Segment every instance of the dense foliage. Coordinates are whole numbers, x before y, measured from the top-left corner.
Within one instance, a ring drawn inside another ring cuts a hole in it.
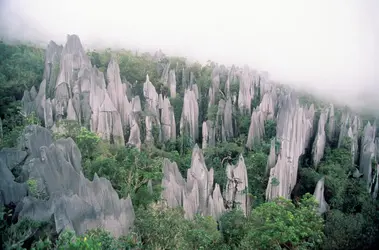
[[[160,199],[162,171],[162,159],[166,158],[176,162],[184,177],[190,165],[192,149],[195,143],[186,133],[163,145],[142,145],[141,152],[133,148],[111,146],[103,142],[93,133],[73,122],[63,122],[66,129],[65,134],[56,134],[56,137],[71,137],[77,144],[82,154],[83,173],[91,180],[95,174],[108,178],[120,197],[131,196],[136,213],[135,231],[117,240],[102,230],[93,230],[80,237],[70,232],[64,232],[58,236],[50,234],[53,230],[49,224],[23,220],[19,221],[12,219],[13,208],[9,207],[2,210],[0,215],[1,245],[6,249],[153,249],[364,249],[375,245],[378,234],[378,221],[377,206],[358,179],[352,178],[351,155],[348,147],[336,148],[334,142],[329,142],[325,156],[317,170],[305,163],[299,169],[298,184],[293,193],[294,200],[277,199],[270,202],[265,202],[265,190],[268,179],[266,168],[271,139],[276,139],[276,121],[266,121],[265,126],[265,133],[260,145],[256,145],[251,152],[245,149],[246,136],[250,125],[250,115],[234,113],[237,118],[235,128],[238,133],[235,139],[225,142],[217,141],[215,146],[203,150],[207,167],[214,169],[215,181],[224,189],[226,182],[225,171],[227,164],[235,164],[242,153],[244,157],[248,176],[248,193],[252,200],[251,210],[246,217],[237,207],[224,214],[218,223],[210,217],[196,216],[194,220],[185,220],[182,208],[169,209]],[[10,45],[0,42],[0,115],[3,122],[3,137],[0,142],[0,148],[17,146],[17,138],[25,125],[40,123],[34,115],[26,117],[20,113],[20,101],[24,89],[34,86],[38,89],[43,73],[43,50],[25,45]],[[91,62],[104,72],[112,55],[116,56],[119,62],[121,76],[124,82],[128,81],[132,86],[132,94],[143,96],[142,89],[147,73],[159,92],[166,91],[159,79],[162,66],[166,61],[160,61],[148,54],[137,54],[126,50],[116,51],[107,50],[101,51],[88,51]],[[213,61],[203,66],[197,63],[189,65],[184,58],[170,58],[170,69],[176,69],[177,86],[178,96],[169,99],[174,109],[177,129],[182,111],[184,90],[189,82],[189,71],[193,72],[199,91],[199,120],[216,120],[217,107],[212,106],[208,107],[208,90],[210,86]],[[313,193],[316,182],[325,175],[325,195],[331,210],[323,216],[318,215],[315,209],[317,205],[309,193]],[[308,105],[314,101],[312,97],[303,95],[299,101]],[[231,93],[238,93],[238,82],[231,82]],[[39,195],[31,180],[28,187],[34,195]],[[259,91],[252,108],[259,104]],[[221,77],[221,85],[226,83],[225,77]],[[315,109],[319,109],[324,104],[318,103]],[[201,134],[201,121],[198,127]]]

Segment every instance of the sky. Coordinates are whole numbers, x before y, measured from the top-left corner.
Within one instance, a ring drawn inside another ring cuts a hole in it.
[[[294,0],[224,0],[192,0],[188,1],[174,0],[125,0],[121,1],[111,0],[102,1],[88,0],[0,0],[0,33],[2,37],[33,41],[54,41],[64,44],[67,34],[78,34],[86,48],[103,47],[115,47],[145,51],[155,51],[160,49],[168,55],[185,57],[202,62],[209,60],[228,65],[235,64],[241,66],[247,64],[254,69],[268,71],[273,80],[293,85],[357,106],[368,105],[369,100],[379,107],[379,69],[379,0],[320,0],[316,1]]]

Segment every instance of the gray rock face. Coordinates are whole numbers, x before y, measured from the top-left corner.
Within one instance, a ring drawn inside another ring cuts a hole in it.
[[[161,81],[165,87],[166,86],[168,85],[169,74],[170,66],[170,62],[168,62],[168,63],[164,65],[163,71],[161,77]]]
[[[204,149],[209,146],[215,146],[215,141],[216,143],[215,136],[215,131],[214,124],[212,121],[208,120],[206,121],[204,121],[202,125],[202,149]]]
[[[319,205],[318,210],[319,213],[322,214],[328,211],[329,210],[329,206],[326,202],[324,196],[324,185],[325,179],[323,176],[317,183],[314,193],[315,198]]]
[[[130,117],[130,135],[128,140],[128,144],[133,145],[137,148],[140,149],[141,145],[141,140],[140,129],[137,120],[138,116],[134,113],[132,113]]]
[[[128,85],[121,82],[120,71],[119,66],[115,59],[116,58],[112,58],[108,65],[107,72],[107,80],[108,84],[107,88],[108,94],[118,112],[119,112],[121,119],[122,125],[125,126],[129,125],[129,115],[132,109],[132,105],[129,102],[127,96],[128,89]]]
[[[60,46],[55,43],[56,42],[50,41],[46,50],[45,57],[45,65],[43,78],[46,79],[47,83],[47,97],[49,98],[53,98],[54,92],[55,90],[56,82],[60,69],[60,60],[63,48],[63,46]]]
[[[169,207],[183,206],[185,213],[185,218],[192,219],[197,214],[214,216],[217,220],[225,210],[224,204],[219,185],[216,184],[213,189],[214,181],[213,169],[208,170],[205,164],[203,154],[200,148],[195,144],[192,155],[191,166],[188,170],[187,177],[187,182],[183,179],[175,162],[171,163],[168,159],[164,159],[163,170],[164,176],[162,182],[163,191],[162,194],[162,199],[166,200]]]
[[[251,150],[254,146],[255,145],[259,144],[264,134],[264,115],[259,109],[255,109],[252,114],[251,117],[250,125],[249,129],[248,138],[245,146]]]
[[[162,185],[163,189],[162,194],[163,199],[165,199],[169,207],[177,207],[183,205],[183,199],[185,183],[186,183],[179,171],[177,164],[174,162],[171,163],[166,157],[163,163],[163,170],[164,176],[162,180]]]
[[[169,71],[168,84],[168,86],[170,90],[170,96],[173,98],[177,97],[176,96],[176,80],[175,69],[174,71],[173,69]]]
[[[220,70],[218,66],[216,66],[213,70],[211,75],[212,81],[211,87],[209,89],[209,94],[208,92],[209,98],[209,106],[217,104],[216,101],[216,97],[219,93],[220,81]]]
[[[290,198],[290,195],[296,183],[298,168],[298,164],[299,157],[303,154],[306,147],[307,147],[306,143],[309,139],[310,133],[308,132],[312,129],[313,121],[310,110],[300,107],[296,98],[290,94],[282,96],[279,104],[280,106],[277,122],[277,137],[281,142],[281,147],[275,167],[271,168],[269,180],[266,192],[266,199],[269,200],[281,196],[285,198]]]
[[[360,160],[359,171],[362,173],[368,189],[370,193],[371,192],[372,178],[372,169],[377,167],[376,166],[372,166],[374,160],[376,160],[376,152],[377,150],[375,140],[376,129],[375,125],[371,125],[369,121],[364,128],[363,136],[361,144]]]
[[[180,131],[181,135],[186,134],[186,133],[195,141],[199,140],[198,139],[199,134],[198,129],[199,109],[195,91],[187,89],[185,92],[184,96],[184,100],[182,114],[180,124]]]
[[[223,124],[222,129],[223,141],[227,141],[233,138],[234,138],[233,119],[233,107],[231,98],[228,98],[225,104],[223,116]]]
[[[22,151],[15,149],[2,149],[0,152],[0,203],[1,205],[13,203],[16,204],[24,197],[27,195],[28,188],[26,184],[22,183],[16,182],[14,177],[11,171],[13,169],[24,161],[27,155],[26,151]]]
[[[239,74],[239,78],[240,86],[239,84],[238,102],[238,106],[241,112],[244,112],[250,114],[251,110],[251,102],[254,97],[255,90],[254,89],[254,84],[255,86],[254,80],[254,76],[253,71],[252,73],[247,65],[243,68],[243,72]]]
[[[340,130],[338,143],[338,147],[346,146],[346,139],[347,137],[350,141],[350,145],[352,158],[352,167],[354,167],[358,160],[358,149],[359,131],[361,128],[361,121],[359,117],[355,115],[353,115],[347,112],[344,112],[341,118],[341,126]]]
[[[163,141],[168,141],[176,138],[176,126],[173,108],[170,103],[169,99],[164,97],[163,101],[163,105],[161,115],[161,119],[162,131]]]
[[[313,159],[313,165],[317,167],[322,158],[323,158],[325,149],[326,141],[325,125],[326,125],[328,115],[329,111],[328,108],[321,113],[320,118],[318,124],[317,134],[314,142],[312,151]]]
[[[272,138],[274,139],[271,139],[270,152],[267,161],[266,170],[266,174],[267,176],[270,171],[270,169],[274,167],[276,162],[276,148],[275,146],[276,142],[276,138]]]
[[[334,106],[335,105],[331,104],[329,110],[329,116],[327,126],[327,138],[330,143],[333,139],[334,139],[336,131],[335,117]]]
[[[141,112],[142,110],[142,108],[140,98],[139,96],[136,96],[132,98],[132,110],[134,113]]]
[[[233,203],[237,203],[244,212],[245,216],[249,213],[250,203],[247,194],[248,186],[248,182],[246,166],[244,162],[244,159],[242,155],[240,155],[238,163],[235,166],[228,164],[226,168],[227,179],[227,183],[225,193],[225,197],[228,207],[232,207]]]
[[[276,97],[276,92],[275,90],[271,90],[274,92],[267,92],[264,94],[263,95],[261,102],[259,106],[259,110],[263,113],[264,120],[273,120],[275,115]]]
[[[153,84],[150,82],[149,77],[147,74],[143,89],[144,96],[146,100],[146,108],[150,113],[151,111],[154,115],[158,114],[158,111],[159,97]]]
[[[65,229],[74,230],[77,234],[81,234],[90,229],[99,227],[107,230],[117,237],[128,233],[134,221],[134,212],[130,198],[120,199],[108,180],[95,176],[93,182],[84,177],[81,166],[81,155],[79,149],[71,138],[53,141],[51,132],[44,128],[32,125],[25,128],[20,144],[20,150],[5,150],[0,155],[0,169],[1,173],[0,191],[2,204],[17,203],[16,210],[20,218],[25,217],[40,221],[49,221],[53,218],[56,230],[58,233]],[[19,183],[14,182],[14,176],[9,170],[16,165],[20,170]],[[34,187],[28,190],[27,182]],[[9,161],[13,161],[13,165],[8,165]]]

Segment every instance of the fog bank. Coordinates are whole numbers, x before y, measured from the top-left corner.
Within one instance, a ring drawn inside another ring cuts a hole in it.
[[[309,1],[299,0],[225,1],[201,0],[181,1],[167,0],[153,1],[142,0],[136,1],[123,1],[109,0],[105,1],[71,0],[60,1],[56,0],[0,0],[0,36],[8,38],[46,42],[53,40],[63,44],[67,34],[78,34],[87,48],[100,47],[119,47],[152,51],[162,49],[165,54],[183,56],[205,63],[208,59],[221,63],[242,65],[247,64],[259,70],[266,70],[274,80],[302,87],[324,95],[329,95],[350,105],[361,106],[369,100],[369,95],[376,94],[371,98],[374,103],[379,105],[379,98],[375,98],[379,88],[379,33],[379,0],[329,0]]]

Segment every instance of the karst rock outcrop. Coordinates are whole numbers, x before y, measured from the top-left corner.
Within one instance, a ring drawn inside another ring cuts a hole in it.
[[[179,206],[184,208],[185,213],[185,217],[189,219],[193,218],[195,214],[199,214],[212,216],[216,219],[219,219],[221,215],[235,204],[239,204],[245,213],[249,208],[249,203],[246,191],[248,186],[246,168],[242,154],[236,166],[228,165],[227,170],[227,184],[226,189],[222,192],[219,185],[214,182],[214,172],[212,168],[208,170],[205,164],[203,152],[196,144],[192,153],[191,167],[187,170],[187,181],[183,178],[176,163],[165,159],[163,165],[163,170],[164,176],[162,182],[163,191],[162,192],[162,197],[170,207],[175,207]],[[225,198],[226,204],[223,203]],[[224,193],[224,198],[222,194]]]
[[[133,225],[134,217],[134,212],[130,197],[126,199],[120,199],[108,180],[95,175],[93,181],[86,179],[83,174],[81,164],[81,153],[72,138],[53,140],[51,131],[37,125],[30,125],[25,128],[20,140],[19,149],[1,149],[0,154],[0,192],[0,199],[1,205],[16,204],[15,212],[19,218],[28,218],[38,221],[53,221],[57,234],[66,229],[72,230],[80,235],[93,228],[104,228],[117,237],[127,234]],[[17,169],[18,176],[14,176],[11,171]]]

